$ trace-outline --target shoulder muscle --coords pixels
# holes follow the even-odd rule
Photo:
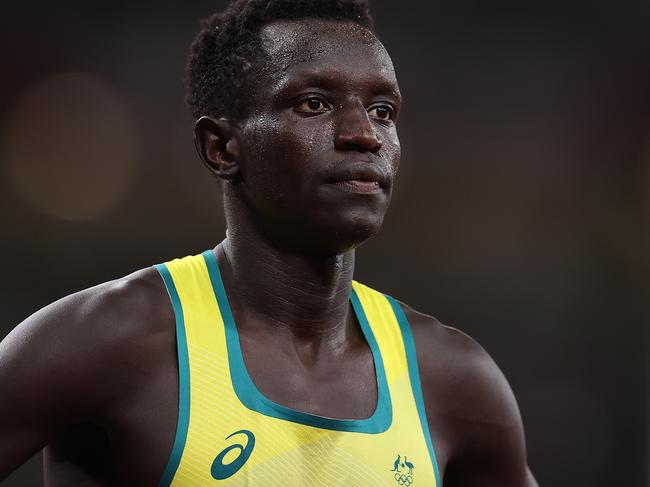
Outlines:
[[[97,419],[104,408],[135,381],[139,369],[147,369],[156,355],[146,351],[154,349],[156,340],[165,340],[162,326],[157,334],[156,325],[173,320],[170,307],[161,306],[164,287],[155,270],[151,267],[120,279],[102,284],[68,296],[45,307],[17,326],[0,344],[0,425],[0,479],[50,440],[52,436],[72,422]]]
[[[442,455],[446,464],[445,485],[456,486],[522,486],[535,485],[527,481],[527,469],[524,434],[520,413],[513,393],[506,379],[494,361],[478,343],[467,335],[454,328],[443,325],[436,319],[420,313],[402,304],[414,335],[427,415],[431,429],[444,438]]]

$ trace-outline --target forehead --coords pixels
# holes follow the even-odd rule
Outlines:
[[[397,91],[397,83],[391,58],[383,45],[371,31],[350,21],[310,19],[276,21],[264,26],[260,32],[260,40],[267,59],[266,73],[274,80],[275,84],[280,84],[290,78],[313,72],[327,72],[345,77],[374,79],[387,85],[392,85]]]

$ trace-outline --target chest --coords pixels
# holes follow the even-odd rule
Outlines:
[[[271,343],[267,340],[241,335],[241,350],[244,366],[252,382],[259,393],[273,402],[294,410],[327,417],[346,419],[363,419],[372,415],[377,405],[377,373],[372,353],[367,345],[358,346],[343,352],[331,353],[304,352],[301,360],[294,348]]]
[[[70,485],[156,485],[168,460],[175,435],[178,417],[178,369],[175,354],[165,353],[161,366],[154,373],[149,375],[150,380],[130,385],[113,404],[106,404],[93,418],[69,426],[52,440],[44,450],[44,469],[47,486]]]
[[[144,381],[132,388],[107,410],[108,421],[102,428],[89,424],[79,424],[65,432],[49,445],[45,461],[52,485],[80,478],[110,483],[113,478],[125,485],[156,485],[162,476],[171,455],[179,424],[179,377],[178,356],[167,348],[160,352],[165,355],[158,369]],[[302,369],[278,351],[256,346],[243,340],[247,367],[258,390],[271,400],[290,409],[327,417],[362,419],[371,416],[377,405],[377,383],[372,355],[368,351],[325,366],[319,366],[311,370]],[[198,428],[206,428],[219,422],[219,402],[211,403],[213,417]],[[199,403],[190,406],[189,414],[201,414]],[[214,376],[222,376],[224,371],[214,366]],[[236,412],[229,415],[233,431],[237,423],[232,423]],[[194,382],[201,382],[200,374],[194,374]],[[210,392],[218,392],[220,385]],[[217,454],[219,449],[215,446],[213,453]],[[224,435],[213,440],[224,440]]]
[[[275,390],[271,384],[238,382],[232,383],[230,377],[224,380],[218,357],[212,357],[212,367],[208,367],[209,358],[197,359],[197,351],[190,349],[188,354],[195,370],[203,372],[191,374],[189,415],[183,413],[183,380],[178,391],[181,408],[174,446],[170,461],[163,476],[164,485],[184,486],[195,485],[217,485],[217,480],[230,480],[237,485],[317,485],[394,485],[395,476],[414,479],[413,469],[417,466],[419,479],[432,479],[431,465],[419,418],[404,401],[391,401],[391,395],[406,397],[406,390],[399,385],[389,390],[380,368],[379,378],[372,378],[380,384],[374,398],[367,402],[372,406],[369,414],[361,419],[348,419],[342,414],[324,416],[317,413],[328,406],[313,400],[312,409],[291,407],[303,402],[295,391],[278,389],[288,400],[280,403],[261,393],[262,388]],[[350,402],[359,395],[333,379],[332,387],[324,386],[334,396],[337,388],[348,393]],[[344,376],[346,361],[338,365],[336,377]],[[285,372],[279,363],[273,369],[281,378]],[[329,409],[335,413],[346,411],[345,405]],[[400,446],[404,452],[398,461],[394,450]],[[248,364],[252,370],[259,365],[252,359]],[[300,381],[312,386],[303,376]],[[238,374],[236,364],[231,375]],[[271,392],[277,400],[279,394]],[[345,398],[338,396],[340,403]],[[313,386],[306,391],[313,392]]]

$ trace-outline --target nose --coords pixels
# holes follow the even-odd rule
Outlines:
[[[366,152],[376,153],[382,146],[382,142],[377,136],[365,108],[359,103],[357,106],[340,110],[341,115],[338,124],[335,137],[335,148],[338,150]]]

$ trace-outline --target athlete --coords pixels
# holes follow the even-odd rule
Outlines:
[[[364,486],[529,487],[537,485],[527,466],[522,422],[511,388],[489,355],[469,337],[353,279],[355,248],[378,232],[388,206],[400,160],[400,147],[396,128],[402,101],[391,58],[375,33],[365,0],[238,0],[204,22],[192,46],[187,71],[188,101],[196,120],[194,135],[199,156],[221,185],[228,229],[226,238],[213,249],[157,265],[63,298],[23,321],[0,345],[0,480],[43,447],[45,485],[304,486]]]

